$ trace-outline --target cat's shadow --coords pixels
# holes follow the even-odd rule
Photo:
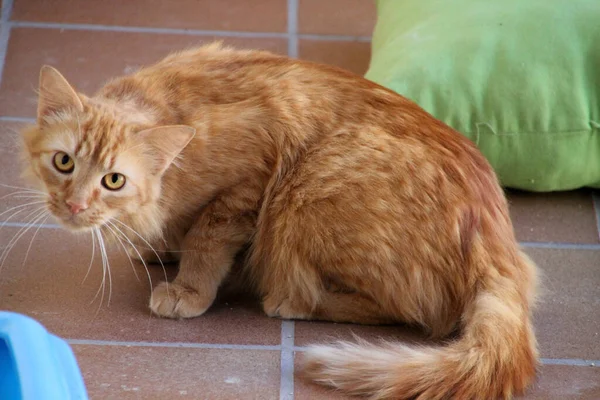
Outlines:
[[[255,315],[267,317],[262,310],[260,298],[249,289],[249,285],[245,283],[240,273],[241,269],[241,263],[237,262],[234,266],[230,275],[223,283],[220,288],[214,303],[207,312],[208,315],[222,311],[226,308],[229,309],[233,308],[242,309]],[[149,263],[148,268],[151,275],[159,281],[163,281],[166,277],[170,283],[176,278],[179,268],[177,262],[171,262],[169,263],[163,263],[164,267],[157,263]],[[136,268],[143,268],[141,264]]]
[[[458,331],[443,339],[430,339],[423,329],[405,324],[377,325],[363,325],[348,323],[338,323],[326,321],[295,320],[295,346],[300,349],[308,344],[321,343],[329,343],[339,340],[345,340],[354,341],[358,338],[372,342],[377,341],[390,341],[421,345],[442,344],[455,339],[460,335]],[[267,316],[262,309],[260,298],[251,290],[243,277],[241,257],[239,257],[230,274],[219,290],[216,300],[205,315],[214,316],[222,314],[234,309],[240,310],[245,314],[271,321],[275,320]],[[165,275],[170,283],[176,277],[178,270],[178,263],[165,263],[163,270],[160,264],[148,264],[152,274],[164,279]]]

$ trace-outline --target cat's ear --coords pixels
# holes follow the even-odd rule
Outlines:
[[[171,126],[161,126],[141,131],[137,133],[138,139],[152,150],[152,157],[157,174],[162,174],[169,166],[181,151],[183,150],[196,134],[196,129],[192,127],[183,125],[173,125]]]
[[[46,117],[60,111],[69,109],[81,112],[83,109],[82,101],[76,92],[62,75],[54,68],[45,64],[41,69],[39,79],[39,95],[37,113],[37,119],[40,124]]]

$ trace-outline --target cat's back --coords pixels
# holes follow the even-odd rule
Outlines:
[[[267,92],[271,95],[287,93],[300,97],[314,99],[331,98],[339,102],[338,106],[346,105],[346,99],[356,104],[360,94],[365,91],[378,92],[386,98],[393,94],[396,102],[403,101],[401,97],[359,76],[337,67],[300,60],[260,50],[242,50],[225,47],[218,42],[196,48],[174,53],[155,64],[144,68],[130,76],[124,78],[147,82],[170,83],[170,87],[194,87],[200,96],[213,90],[228,91],[258,96]],[[292,100],[294,96],[286,96],[282,99]]]
[[[211,83],[201,88],[201,92],[212,87],[227,84],[231,89],[245,87],[252,84],[256,85],[292,74],[297,69],[296,60],[266,51],[258,50],[242,50],[225,47],[218,42],[207,45],[179,52],[173,53],[155,64],[142,69],[132,76],[138,79],[174,80],[179,80],[178,84],[189,85],[198,85],[199,81]]]
[[[336,135],[342,132],[356,132],[348,136],[380,144],[397,157],[406,150],[429,155],[426,159],[433,163],[445,161],[460,169],[478,170],[480,174],[491,174],[491,168],[470,141],[426,112],[415,103],[392,91],[366,79],[337,67],[299,60],[259,50],[240,50],[224,47],[218,42],[197,48],[175,53],[125,79],[140,82],[158,99],[170,99],[171,107],[178,108],[177,115],[195,115],[196,106],[238,104],[240,108],[257,107],[264,113],[264,121],[283,121],[291,126],[290,131],[303,131],[302,135],[309,136],[308,130],[319,130],[314,135]],[[239,110],[241,115],[248,110]]]
[[[401,113],[420,114],[420,109],[403,97],[362,77],[336,67],[287,57],[260,50],[241,50],[224,47],[218,42],[196,48],[174,53],[153,65],[147,66],[130,75],[115,79],[105,86],[100,94],[109,97],[126,97],[137,92],[154,99],[170,99],[170,103],[175,107],[187,104],[230,104],[251,99],[261,99],[263,108],[292,109],[308,118],[313,118],[315,113],[324,123],[328,119],[338,121],[342,119],[349,123],[360,121],[383,125],[387,122],[396,125],[401,121],[392,120]]]

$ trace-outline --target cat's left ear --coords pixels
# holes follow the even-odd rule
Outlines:
[[[54,68],[45,64],[41,69],[39,80],[39,94],[37,114],[38,123],[43,122],[46,117],[60,111],[69,109],[81,112],[83,111],[83,105],[81,99],[77,93],[62,75]]]
[[[138,132],[137,136],[139,140],[150,148],[152,152],[152,156],[155,167],[155,172],[162,174],[170,165],[177,156],[188,144],[196,134],[196,129],[192,127],[183,125],[173,125],[171,126],[162,126],[148,129]]]

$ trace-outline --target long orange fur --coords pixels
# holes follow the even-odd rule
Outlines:
[[[400,344],[341,343],[311,347],[304,355],[304,374],[315,381],[354,394],[379,399],[476,399],[509,398],[524,391],[534,377],[538,358],[530,317],[536,282],[535,265],[518,249],[503,193],[492,168],[472,143],[401,95],[339,69],[257,51],[238,51],[213,45],[171,55],[154,65],[108,83],[92,98],[76,92],[54,68],[42,68],[37,126],[23,132],[29,176],[48,193],[48,209],[70,230],[85,230],[117,220],[139,232],[163,254],[174,250],[180,257],[180,269],[174,282],[159,284],[152,292],[150,307],[159,316],[175,318],[198,317],[210,307],[238,252],[248,248],[244,268],[254,290],[261,296],[265,313],[274,317],[360,323],[407,323],[421,326],[434,337],[445,337],[459,328],[459,338],[442,347],[413,347]],[[61,150],[75,161],[73,173],[59,173],[52,164],[52,157]],[[124,175],[127,181],[122,190],[110,191],[100,185],[104,175],[116,172]],[[73,213],[66,204],[77,204],[84,211]],[[122,229],[132,242],[140,244],[139,238]]]

